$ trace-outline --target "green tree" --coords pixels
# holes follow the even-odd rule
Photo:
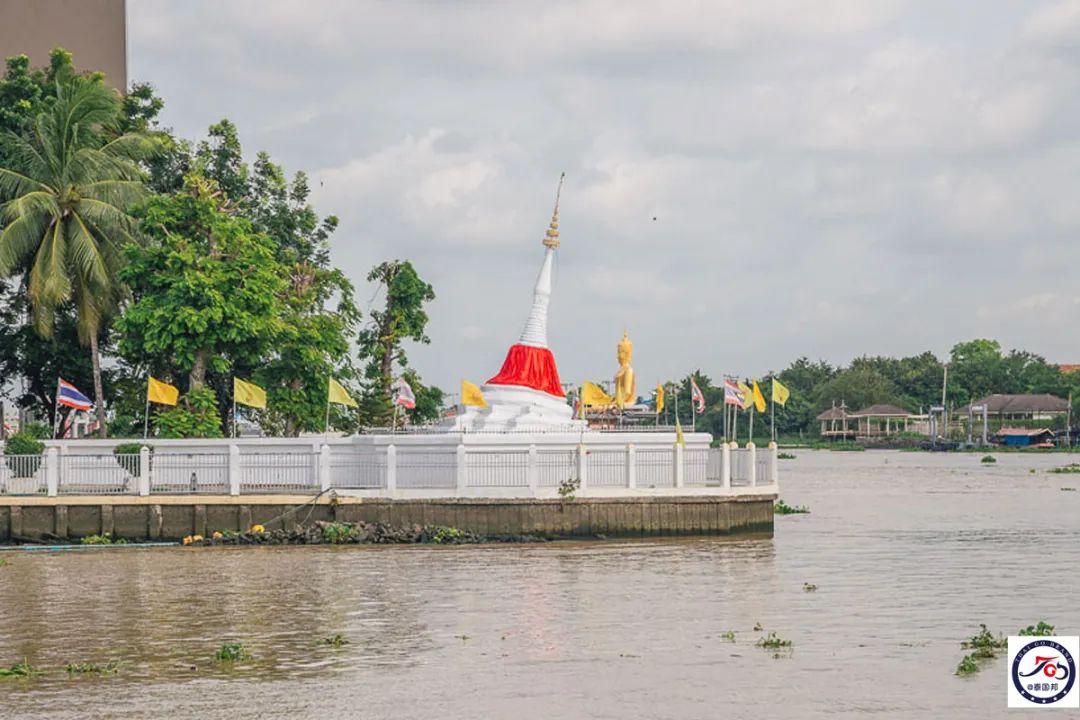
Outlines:
[[[902,402],[898,389],[886,376],[874,369],[865,366],[850,368],[842,371],[834,377],[816,388],[816,408],[819,412],[829,407],[835,401],[837,405],[844,403],[850,410],[857,410],[879,403],[895,403]]]
[[[145,246],[126,250],[127,263],[120,276],[130,287],[133,299],[115,325],[120,334],[119,352],[132,364],[147,363],[156,368],[168,369],[165,376],[185,377],[187,390],[206,387],[208,372],[223,374],[242,368],[246,370],[260,366],[269,357],[284,327],[282,298],[286,289],[286,272],[275,259],[272,240],[252,231],[249,221],[228,214],[223,196],[213,182],[191,175],[183,193],[152,198],[142,213],[142,228],[150,240]]]
[[[0,275],[24,272],[33,325],[43,337],[51,336],[56,313],[66,303],[73,302],[80,343],[89,346],[101,436],[107,435],[99,340],[104,320],[116,311],[122,289],[116,279],[123,247],[136,243],[136,226],[128,210],[145,196],[137,162],[153,153],[153,144],[144,134],[113,134],[120,112],[120,100],[98,77],[58,76],[55,102],[33,120],[30,138],[8,130],[0,134],[0,152],[6,163],[0,170],[0,196],[6,200],[0,211]]]
[[[377,283],[385,296],[383,309],[371,311],[368,325],[359,332],[358,343],[361,356],[369,359],[364,369],[365,391],[361,410],[366,422],[371,425],[387,425],[393,414],[391,395],[395,365],[407,368],[407,359],[403,346],[405,339],[426,344],[431,342],[425,333],[428,316],[423,306],[435,298],[433,287],[420,278],[410,262],[395,260],[382,263],[373,268],[367,277],[367,281]]]

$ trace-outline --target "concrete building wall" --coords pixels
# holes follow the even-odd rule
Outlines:
[[[50,51],[57,46],[72,52],[77,70],[99,70],[105,72],[107,84],[124,91],[127,85],[126,0],[0,0],[0,59],[20,54],[28,54],[34,67],[47,66]]]

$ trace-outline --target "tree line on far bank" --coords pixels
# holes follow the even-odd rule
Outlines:
[[[237,128],[227,119],[210,126],[206,139],[193,144],[157,122],[165,103],[147,83],[135,83],[124,97],[107,86],[101,73],[77,73],[70,53],[56,48],[46,68],[32,69],[26,56],[9,57],[0,87],[0,379],[0,393],[16,391],[15,403],[53,421],[58,376],[93,394],[96,406],[108,408],[114,436],[141,434],[148,375],[178,386],[182,394],[175,408],[155,408],[151,424],[164,436],[219,436],[229,431],[233,376],[249,379],[267,390],[268,407],[253,416],[267,434],[290,435],[324,429],[328,379],[332,376],[360,400],[358,411],[332,406],[330,424],[339,431],[391,423],[391,383],[400,374],[411,384],[418,402],[411,419],[420,422],[438,417],[444,393],[426,385],[407,364],[404,341],[427,343],[425,306],[435,295],[408,261],[394,260],[376,265],[366,279],[379,287],[381,304],[364,318],[355,301],[353,283],[330,262],[330,241],[339,223],[335,216],[320,217],[309,202],[310,187],[303,171],[290,176],[263,151],[251,165],[244,160]],[[100,434],[109,432],[101,416]]]
[[[1023,350],[1003,351],[999,342],[991,339],[976,339],[956,344],[944,361],[929,351],[907,357],[861,356],[842,367],[801,357],[779,372],[766,372],[757,377],[767,398],[769,393],[768,379],[775,376],[792,392],[787,405],[776,409],[777,436],[816,435],[820,429],[816,416],[833,405],[845,405],[851,413],[878,403],[894,404],[913,413],[926,413],[931,406],[940,405],[946,364],[948,371],[946,404],[951,408],[958,408],[992,394],[1048,393],[1080,404],[1080,372],[1064,372],[1037,354]],[[723,378],[713,378],[697,370],[692,375],[706,397],[706,411],[697,417],[697,429],[710,431],[719,437],[723,431]],[[680,392],[679,416],[683,424],[691,423],[690,376],[671,382]],[[755,436],[768,437],[768,417],[756,422]],[[746,433],[746,419],[740,419],[740,437]],[[666,402],[670,413],[674,409],[670,399]]]

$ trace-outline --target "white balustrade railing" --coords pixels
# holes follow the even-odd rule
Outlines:
[[[312,445],[258,452],[247,446],[217,444],[208,452],[178,452],[169,448],[124,455],[61,452],[53,446],[43,455],[7,456],[0,459],[0,495],[83,495],[248,494],[271,493],[312,494],[330,490],[397,497],[476,497],[555,496],[559,487],[576,481],[575,495],[750,493],[777,490],[777,448],[710,448],[705,446],[591,445],[540,446],[391,443],[384,444]]]

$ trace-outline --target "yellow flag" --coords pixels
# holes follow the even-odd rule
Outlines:
[[[488,406],[484,397],[479,387],[475,384],[465,380],[461,380],[461,392],[462,404],[467,406],[486,407]]]
[[[176,387],[164,382],[157,380],[151,376],[148,380],[147,401],[154,403],[173,406],[177,404],[179,391]]]
[[[772,398],[772,402],[780,405],[785,406],[790,394],[789,389],[773,377],[771,392]]]
[[[663,411],[664,407],[665,398],[664,391],[662,384],[658,382],[656,390],[656,413],[658,414]]]
[[[358,403],[350,396],[345,388],[332,378],[330,378],[328,388],[328,402],[334,403],[354,408],[358,407]]]
[[[743,382],[738,382],[738,387],[743,399],[742,409],[748,410],[754,402],[753,393],[752,389]]]
[[[685,440],[679,419],[676,415],[676,443],[685,447]]]
[[[587,381],[582,384],[581,393],[583,406],[609,406],[615,403],[614,398],[607,394],[599,386]]]
[[[236,403],[265,410],[267,401],[265,390],[258,386],[234,377],[234,399]]]
[[[752,383],[753,399],[753,403],[756,409],[760,414],[766,411],[766,402],[757,381],[753,379]]]

